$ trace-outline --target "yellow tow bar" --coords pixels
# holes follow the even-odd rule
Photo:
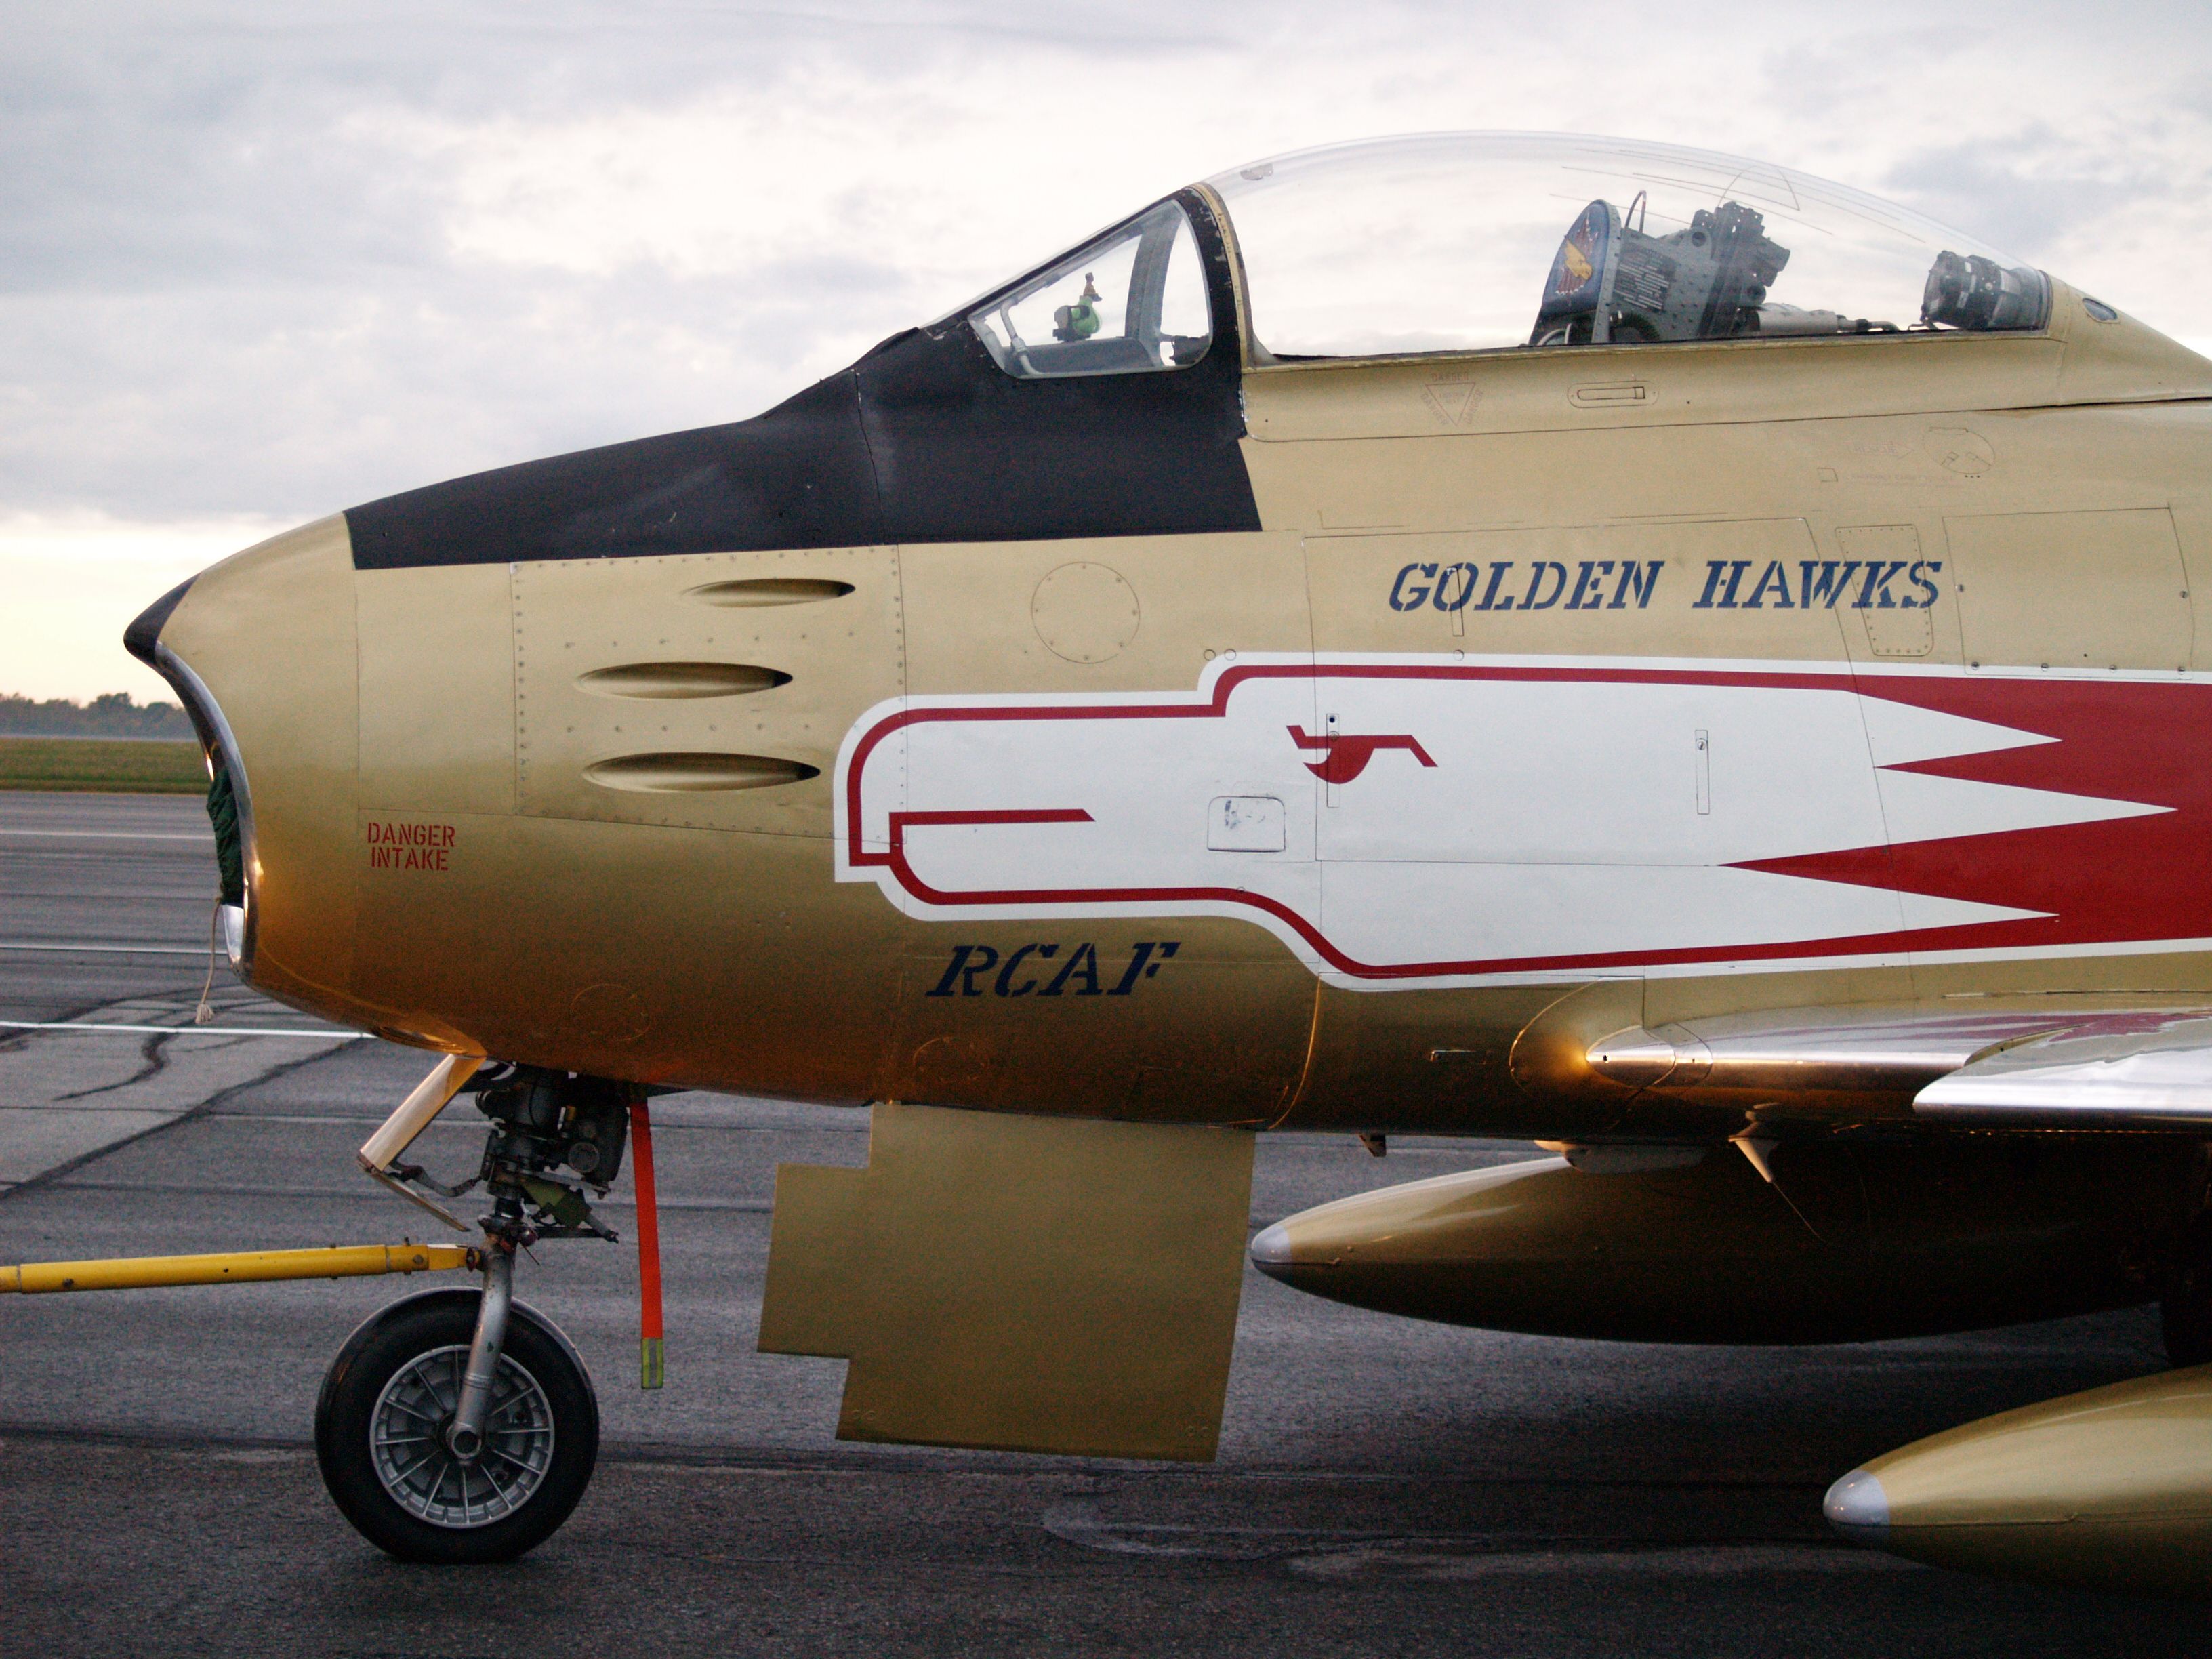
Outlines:
[[[404,1244],[357,1246],[39,1263],[0,1267],[0,1293],[30,1294],[226,1283],[338,1278],[461,1269],[481,1265],[477,1249],[459,1246]]]

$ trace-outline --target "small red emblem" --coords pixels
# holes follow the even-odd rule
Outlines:
[[[1323,758],[1305,763],[1309,769],[1327,784],[1345,785],[1358,778],[1379,749],[1398,749],[1408,751],[1425,768],[1434,768],[1437,764],[1416,738],[1409,734],[1389,735],[1308,734],[1302,726],[1291,726],[1286,729],[1300,749],[1322,750]]]

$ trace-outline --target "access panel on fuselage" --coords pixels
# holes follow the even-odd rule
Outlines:
[[[2146,670],[2170,672],[2188,668],[2192,644],[2191,605],[2172,515],[2163,507],[2112,511],[2023,513],[1948,516],[1944,526],[1960,601],[1967,661],[1975,669]]]

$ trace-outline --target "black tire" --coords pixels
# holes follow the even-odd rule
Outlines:
[[[451,1457],[425,1411],[451,1407],[455,1348],[465,1361],[477,1317],[478,1291],[443,1288],[384,1308],[358,1328],[343,1345],[321,1386],[315,1420],[318,1460],[325,1485],[340,1511],[370,1542],[403,1562],[463,1565],[514,1559],[545,1540],[564,1522],[586,1489],[596,1460],[599,1418],[594,1390],[570,1343],[553,1325],[520,1303],[510,1310],[486,1455],[466,1464]],[[420,1429],[421,1446],[404,1446],[386,1430],[380,1455],[379,1423]],[[426,1494],[422,1483],[434,1476],[439,1484]]]

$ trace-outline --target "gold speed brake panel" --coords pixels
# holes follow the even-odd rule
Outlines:
[[[874,1108],[867,1168],[780,1167],[759,1346],[765,1352],[849,1358],[838,1434],[841,1438],[1072,1454],[1210,1460],[1218,1441],[1243,1274],[1254,1147],[1251,1133],[1224,1128],[1053,1119],[888,1103]]]

